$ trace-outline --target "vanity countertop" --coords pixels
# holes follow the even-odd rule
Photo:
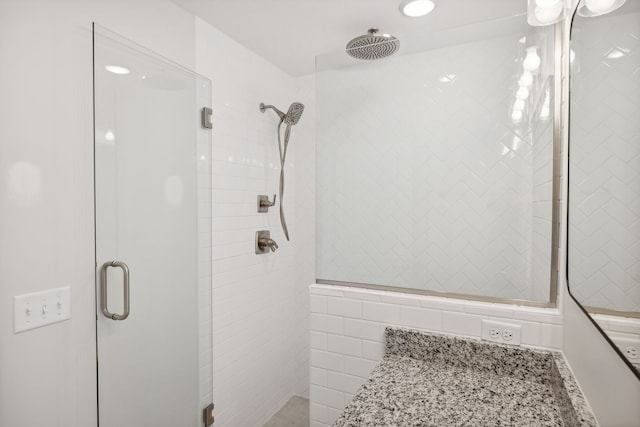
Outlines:
[[[529,349],[398,328],[386,328],[386,356],[365,382],[333,426],[537,426],[593,426],[597,425],[561,354],[556,352]]]

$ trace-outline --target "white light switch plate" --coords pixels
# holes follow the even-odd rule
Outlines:
[[[14,333],[17,333],[70,319],[70,287],[63,287],[34,293],[19,295],[14,297]]]

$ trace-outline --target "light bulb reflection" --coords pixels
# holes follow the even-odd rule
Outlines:
[[[545,98],[542,106],[541,109],[539,117],[540,117],[540,120],[545,121],[549,119],[550,115],[550,92],[548,88],[545,95]]]
[[[514,110],[512,113],[511,118],[513,123],[517,123],[516,124],[521,122],[523,117],[523,112],[519,110]]]
[[[559,19],[562,13],[563,8],[561,4],[559,6],[553,7],[536,7],[534,11],[534,16],[540,23],[545,24],[550,24],[554,22]]]
[[[453,82],[455,80],[456,76],[455,74],[446,74],[439,79],[440,82],[447,83]]]
[[[108,65],[104,68],[108,71],[115,74],[121,75],[125,75],[130,73],[130,69],[121,66],[115,65]]]
[[[556,7],[562,3],[561,0],[536,0],[536,5],[542,8],[549,8]]]
[[[525,107],[525,103],[524,100],[518,99],[516,99],[515,103],[514,101],[513,110],[516,111],[523,111]]]
[[[515,152],[516,151],[519,149],[520,143],[520,139],[516,136],[515,135],[512,141],[512,145],[511,150]]]
[[[577,12],[578,15],[586,17],[594,17],[610,13],[616,10],[625,4],[627,0],[584,0],[579,6]]]
[[[525,71],[532,72],[536,71],[540,68],[541,60],[537,52],[537,48],[535,46],[527,48],[527,53],[525,58],[523,62],[523,68]]]
[[[546,26],[562,20],[568,7],[569,0],[528,0],[527,15],[527,22],[533,26]]]
[[[592,12],[598,14],[606,13],[612,7],[616,0],[585,0],[585,6]]]
[[[531,72],[525,71],[520,78],[518,82],[519,86],[522,87],[528,87],[532,85],[533,81],[533,76]]]
[[[543,107],[540,112],[540,120],[545,121],[546,121],[549,119],[550,115],[550,109],[547,107]]]
[[[611,59],[617,59],[629,55],[630,51],[629,49],[617,48],[613,48],[606,53],[606,58]]]
[[[519,88],[516,94],[516,98],[519,99],[523,100],[527,99],[530,93],[529,89],[526,87],[519,87]]]

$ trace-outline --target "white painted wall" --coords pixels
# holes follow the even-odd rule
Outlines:
[[[634,375],[587,317],[568,294],[565,296],[564,313],[564,345],[563,350],[573,372],[599,423],[603,427],[636,427],[640,421],[640,380]]]
[[[298,194],[303,202],[309,198],[303,191],[313,185],[313,175],[306,172],[312,160],[314,122],[312,78],[297,80],[263,59],[198,18],[196,22],[197,71],[212,80],[213,100],[213,299],[214,393],[216,426],[260,426],[294,394],[308,394],[308,336],[306,284],[313,280],[313,241],[305,238],[313,233],[313,216],[299,222],[298,208],[307,213],[310,209],[298,203]],[[285,210],[291,241],[287,242],[282,231],[277,206],[265,214],[256,212],[256,197],[260,194],[272,195],[278,191],[279,163],[276,130],[279,119],[273,111],[259,112],[259,103],[272,104],[286,112],[292,101],[302,101],[307,106],[300,121],[292,130],[285,172]],[[279,246],[276,253],[255,255],[255,232],[262,229],[269,230]],[[302,170],[296,164],[301,147],[307,155],[301,157]],[[298,251],[298,244],[304,245],[304,250]]]
[[[92,151],[91,21],[95,21],[192,69],[195,57],[193,17],[171,3],[163,0],[126,2],[105,0],[71,1],[1,0],[0,5],[0,223],[0,385],[0,425],[27,427],[46,425],[54,427],[86,427],[96,425],[95,341]],[[70,285],[72,300],[72,320],[17,335],[13,335],[13,295]]]

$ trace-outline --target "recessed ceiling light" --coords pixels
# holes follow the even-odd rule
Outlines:
[[[435,7],[435,0],[402,0],[400,4],[400,10],[405,16],[412,17],[420,17],[426,15],[432,11]]]
[[[121,75],[125,75],[130,73],[130,70],[124,67],[115,65],[108,65],[104,68],[108,71],[112,73]]]

